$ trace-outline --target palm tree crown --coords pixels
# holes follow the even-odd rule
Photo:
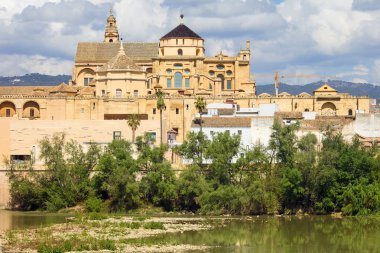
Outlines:
[[[135,132],[140,125],[140,119],[138,115],[136,114],[132,114],[134,115],[131,115],[128,119],[127,123],[130,128],[131,128],[132,132],[132,137],[134,143],[135,141]]]

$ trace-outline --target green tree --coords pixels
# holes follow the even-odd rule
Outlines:
[[[132,156],[131,144],[124,140],[115,140],[109,144],[106,151],[102,156],[97,167],[98,172],[92,179],[93,184],[96,194],[104,200],[109,201],[110,210],[130,210],[139,206],[140,199],[140,195],[138,183],[136,181],[136,174],[139,168]]]
[[[204,176],[201,172],[200,168],[195,165],[189,167],[181,173],[177,182],[178,207],[181,209],[194,212],[198,210],[200,207],[199,199],[201,195],[209,191],[209,187]]]
[[[231,137],[230,132],[226,131],[222,133],[217,133],[213,138],[211,142],[208,146],[205,152],[206,158],[210,160],[211,164],[209,166],[209,175],[216,185],[223,184],[229,184],[233,182],[236,174],[236,168],[233,164],[233,160],[236,159],[240,149],[240,135],[232,135]]]
[[[275,157],[277,162],[285,165],[291,168],[294,164],[295,155],[297,150],[297,139],[296,132],[299,128],[299,123],[288,125],[282,125],[279,119],[275,119],[273,126],[273,131],[271,135],[270,144],[269,142],[269,147],[272,151]]]
[[[45,209],[53,211],[63,208],[73,206],[85,200],[91,190],[89,175],[99,156],[99,148],[92,144],[86,154],[80,145],[72,140],[66,141],[64,134],[56,134],[49,138],[45,138],[40,142],[41,158],[44,162],[46,168],[46,172],[36,172],[32,170],[24,176],[13,173],[10,177],[11,181],[11,194],[13,207],[18,207],[24,210]]]
[[[203,163],[203,155],[205,152],[210,143],[210,142],[207,137],[204,133],[200,131],[201,132],[190,132],[187,136],[186,140],[184,141],[182,145],[175,147],[174,151],[185,159],[189,160],[191,163],[196,164],[200,167],[202,167]]]
[[[132,132],[132,141],[134,144],[135,140],[135,133],[137,129],[140,125],[140,119],[138,115],[136,114],[132,114],[134,115],[131,115],[128,119],[127,123],[130,128],[131,128]]]

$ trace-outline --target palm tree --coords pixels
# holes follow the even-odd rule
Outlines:
[[[200,115],[200,132],[202,132],[202,113],[206,108],[206,101],[202,98],[204,97],[197,97],[197,99],[194,104]]]
[[[140,119],[138,115],[136,114],[132,114],[134,115],[131,115],[128,119],[127,123],[130,128],[131,128],[132,132],[132,140],[134,144],[135,141],[135,132],[140,125]]]
[[[164,95],[161,90],[156,92],[157,102],[157,108],[160,112],[160,145],[164,144],[163,143],[163,129],[162,116],[162,112],[165,107]]]

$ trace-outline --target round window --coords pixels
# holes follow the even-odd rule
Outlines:
[[[210,77],[211,76],[215,75],[215,72],[211,70],[209,72]]]
[[[233,75],[232,74],[232,72],[233,71],[229,70],[225,73],[229,76]]]
[[[190,69],[185,69],[184,72],[186,74],[190,74]]]
[[[167,74],[171,74],[172,72],[172,70],[171,69],[167,69],[166,72]]]
[[[219,70],[223,70],[224,69],[224,65],[218,65],[217,68]]]

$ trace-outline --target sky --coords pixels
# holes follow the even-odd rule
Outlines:
[[[0,0],[0,76],[22,75],[27,73],[58,74],[71,74],[77,42],[102,42],[106,21],[110,7],[114,10],[119,30],[125,42],[158,42],[160,38],[180,23],[179,16],[182,11],[185,16],[184,23],[205,39],[207,56],[212,56],[222,51],[226,54],[236,55],[240,48],[245,48],[245,41],[250,39],[252,48],[251,71],[259,84],[272,82],[274,73],[278,70],[283,82],[296,84],[307,83],[318,80],[338,79],[360,83],[371,83],[380,85],[380,0],[185,0]]]

